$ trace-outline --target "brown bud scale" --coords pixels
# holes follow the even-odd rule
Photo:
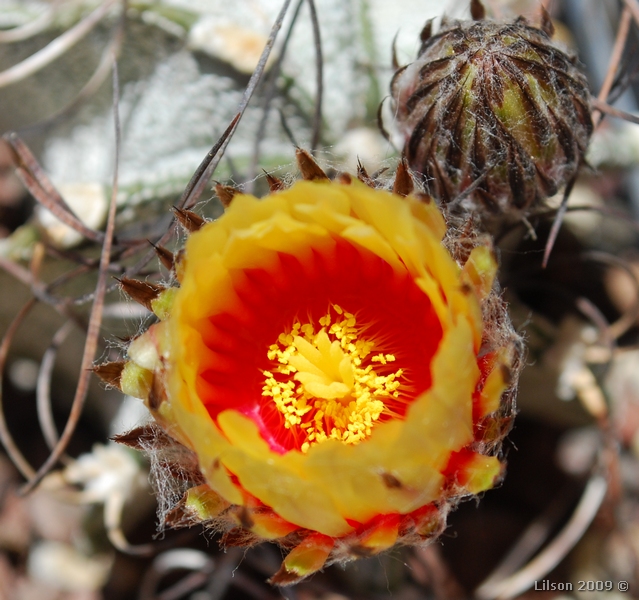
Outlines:
[[[230,205],[234,196],[238,193],[238,190],[232,186],[217,183],[215,186],[215,190],[217,195],[221,202],[224,208],[228,208]]]
[[[126,364],[126,361],[114,361],[95,366],[91,369],[100,379],[106,383],[119,389],[120,387],[120,380],[122,372]]]
[[[400,161],[397,168],[393,185],[393,193],[406,197],[413,192],[414,186],[412,177],[409,171],[407,162],[404,156]]]
[[[184,228],[187,231],[192,233],[199,230],[204,225],[205,221],[204,219],[192,211],[188,210],[184,210],[174,206],[174,213],[177,219]]]
[[[301,148],[296,148],[295,154],[301,176],[305,180],[327,180],[329,179],[325,172],[321,168],[310,154],[305,150]]]
[[[137,280],[126,277],[119,278],[121,279],[116,278],[124,292],[134,300],[152,312],[152,301],[156,299],[166,287],[145,281]]]
[[[172,252],[166,248],[162,246],[151,243],[153,247],[158,258],[162,264],[167,270],[172,271],[174,267],[175,263],[175,258]]]

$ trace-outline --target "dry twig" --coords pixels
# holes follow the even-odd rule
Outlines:
[[[91,13],[87,17],[65,32],[42,49],[21,62],[0,73],[0,88],[10,85],[22,80],[44,68],[71,48],[90,32],[104,17],[118,0],[105,0]]]
[[[541,579],[563,560],[568,553],[581,538],[596,515],[606,494],[607,486],[606,478],[595,473],[591,478],[585,488],[581,499],[570,520],[562,530],[544,550],[524,567],[512,575],[499,581],[492,582],[488,580],[477,588],[475,595],[479,600],[505,600],[514,598],[531,587],[535,581]]]
[[[97,348],[106,290],[106,280],[110,263],[116,216],[118,181],[118,167],[120,147],[120,127],[118,111],[119,93],[119,85],[117,69],[114,56],[114,63],[113,74],[115,135],[116,139],[115,150],[115,163],[112,192],[101,255],[96,288],[96,298],[92,307],[84,350],[81,365],[81,370],[69,417],[62,433],[50,456],[23,488],[22,492],[27,493],[33,489],[51,469],[63,454],[74,432],[83,409],[88,390],[89,379],[92,373],[91,369]]]
[[[626,5],[622,13],[612,53],[610,58],[609,65],[605,78],[599,93],[596,99],[598,103],[605,103],[612,89],[630,29],[631,15],[630,8]],[[593,124],[596,129],[602,117],[602,110],[593,115]]]

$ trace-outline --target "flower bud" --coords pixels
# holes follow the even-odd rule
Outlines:
[[[429,24],[424,28],[418,60],[397,71],[391,85],[395,116],[409,166],[422,177],[429,192],[444,204],[454,203],[478,212],[497,214],[515,211],[526,213],[571,180],[583,161],[592,126],[586,78],[576,60],[551,42],[552,25],[545,12],[539,29],[520,17],[513,23],[502,24],[483,20],[445,23],[438,33],[431,36]]]

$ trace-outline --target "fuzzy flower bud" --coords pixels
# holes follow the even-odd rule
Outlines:
[[[422,34],[422,47],[415,62],[397,71],[391,85],[395,114],[405,154],[412,169],[423,176],[426,187],[443,203],[461,202],[462,206],[485,213],[497,214],[517,210],[525,212],[556,192],[573,178],[582,162],[592,129],[587,82],[575,58],[566,54],[551,42],[552,24],[545,13],[540,28],[534,27],[521,17],[512,23],[503,24],[487,21],[444,23],[440,32],[431,37],[429,24]]]

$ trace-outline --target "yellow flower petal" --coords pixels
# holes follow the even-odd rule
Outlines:
[[[166,400],[155,413],[168,432],[195,452],[207,485],[228,509],[229,527],[240,525],[264,540],[294,535],[299,542],[274,580],[287,583],[320,568],[336,549],[373,553],[391,546],[402,536],[423,539],[436,535],[443,527],[448,496],[479,492],[490,487],[502,471],[497,458],[476,453],[480,420],[498,411],[512,352],[507,348],[483,348],[486,336],[481,303],[491,292],[496,266],[488,246],[470,250],[468,261],[461,268],[442,244],[447,225],[435,205],[373,189],[353,180],[352,185],[306,181],[261,200],[239,193],[225,214],[189,236],[179,269],[181,284],[155,337],[148,333],[132,346],[132,364],[155,369],[156,384],[164,386]],[[150,340],[156,347],[152,358],[141,351]]]

